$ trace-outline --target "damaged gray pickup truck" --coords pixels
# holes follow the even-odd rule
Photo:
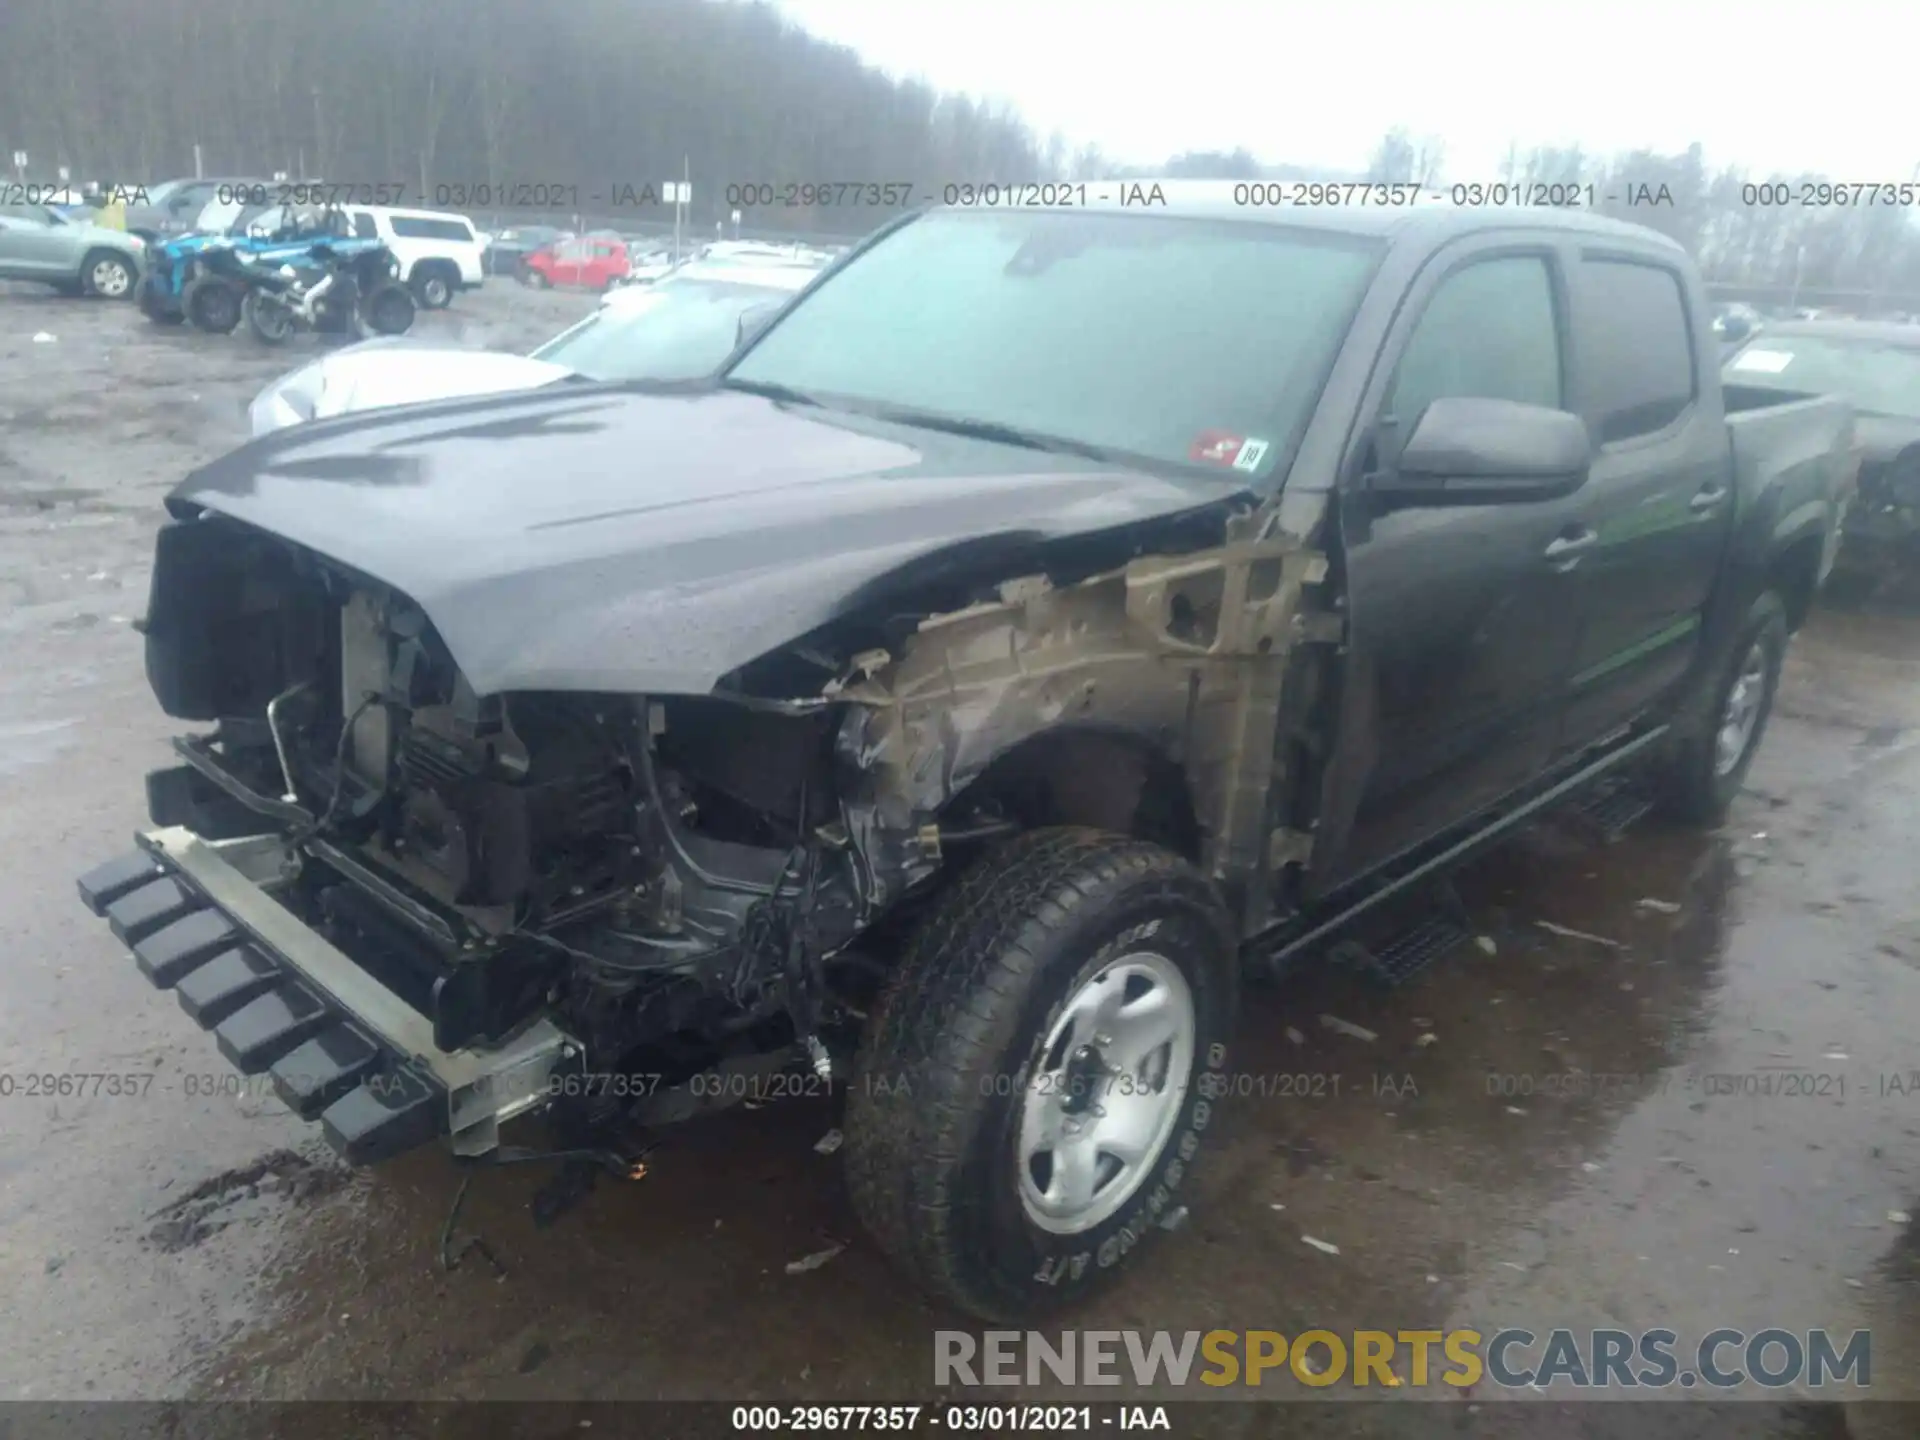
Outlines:
[[[1785,647],[1826,573],[1858,459],[1842,401],[1722,387],[1700,282],[1679,249],[1647,231],[1562,211],[1271,212],[1198,204],[1160,208],[931,210],[887,227],[819,278],[708,381],[674,387],[587,384],[339,417],[261,438],[190,476],[168,499],[144,630],[150,684],[167,714],[204,725],[148,783],[153,830],[79,884],[148,977],[357,1163],[443,1137],[458,1156],[486,1158],[518,1114],[647,1135],[769,1081],[841,1091],[853,1205],[882,1247],[929,1290],[977,1316],[1014,1320],[1073,1299],[1116,1271],[1178,1201],[1213,1122],[1242,974],[1315,953],[1331,931],[1583,786],[1632,774],[1676,816],[1712,824],[1739,787],[1765,723]]]

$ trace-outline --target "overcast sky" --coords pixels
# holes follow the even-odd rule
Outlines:
[[[1709,163],[1793,173],[1810,170],[1850,182],[1909,181],[1920,156],[1912,99],[1920,87],[1920,5],[1908,0],[1823,0],[1819,5],[1685,0],[1513,4],[1482,0],[1435,4],[1326,0],[1312,6],[1269,0],[777,0],[780,8],[817,35],[852,46],[879,68],[949,89],[1010,100],[1043,137],[1056,129],[1126,162],[1155,163],[1181,151],[1245,147],[1262,159],[1360,170],[1382,132],[1399,123],[1447,142],[1446,181],[1494,180],[1509,144],[1579,144],[1598,152],[1703,144]]]

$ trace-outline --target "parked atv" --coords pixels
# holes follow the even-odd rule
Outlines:
[[[187,321],[199,329],[213,333],[230,333],[239,323],[243,291],[228,279],[212,272],[206,262],[207,255],[232,243],[226,236],[192,235],[149,247],[149,265],[136,290],[136,300],[143,313],[156,324],[175,325]]]
[[[397,278],[398,266],[385,246],[376,241],[322,241],[311,246],[300,264],[286,259],[277,264],[232,250],[210,263],[243,287],[242,313],[255,337],[264,343],[280,345],[301,329],[361,339],[406,333],[413,322],[416,304]]]
[[[135,294],[142,311],[157,324],[176,324],[186,321],[207,332],[225,334],[235,329],[242,318],[242,304],[248,288],[235,268],[235,257],[275,268],[286,263],[305,270],[314,267],[312,252],[316,242],[332,240],[345,231],[338,212],[310,206],[276,207],[243,210],[228,228],[198,231],[150,246],[146,271]]]

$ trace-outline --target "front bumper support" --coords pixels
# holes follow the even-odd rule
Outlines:
[[[500,1045],[443,1051],[434,1042],[432,1022],[288,909],[271,893],[295,877],[304,859],[271,835],[211,842],[182,827],[166,827],[137,836],[139,848],[80,877],[80,898],[132,950],[137,966],[157,988],[173,990],[186,1014],[212,1033],[222,1054],[245,1074],[269,1074],[277,1094],[304,1119],[318,1120],[333,1147],[352,1163],[373,1163],[444,1134],[455,1154],[480,1155],[497,1148],[499,1124],[545,1102],[554,1072],[576,1066],[582,1048],[548,1019],[539,1017]]]

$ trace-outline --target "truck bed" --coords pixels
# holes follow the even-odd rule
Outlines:
[[[1748,515],[1755,501],[1777,483],[1777,499],[1770,507],[1775,532],[1790,530],[1795,520],[1810,507],[1841,506],[1854,489],[1860,458],[1854,443],[1852,406],[1839,397],[1733,384],[1724,387],[1724,401],[1738,513]],[[1836,524],[1819,572],[1825,576],[1839,532]]]

